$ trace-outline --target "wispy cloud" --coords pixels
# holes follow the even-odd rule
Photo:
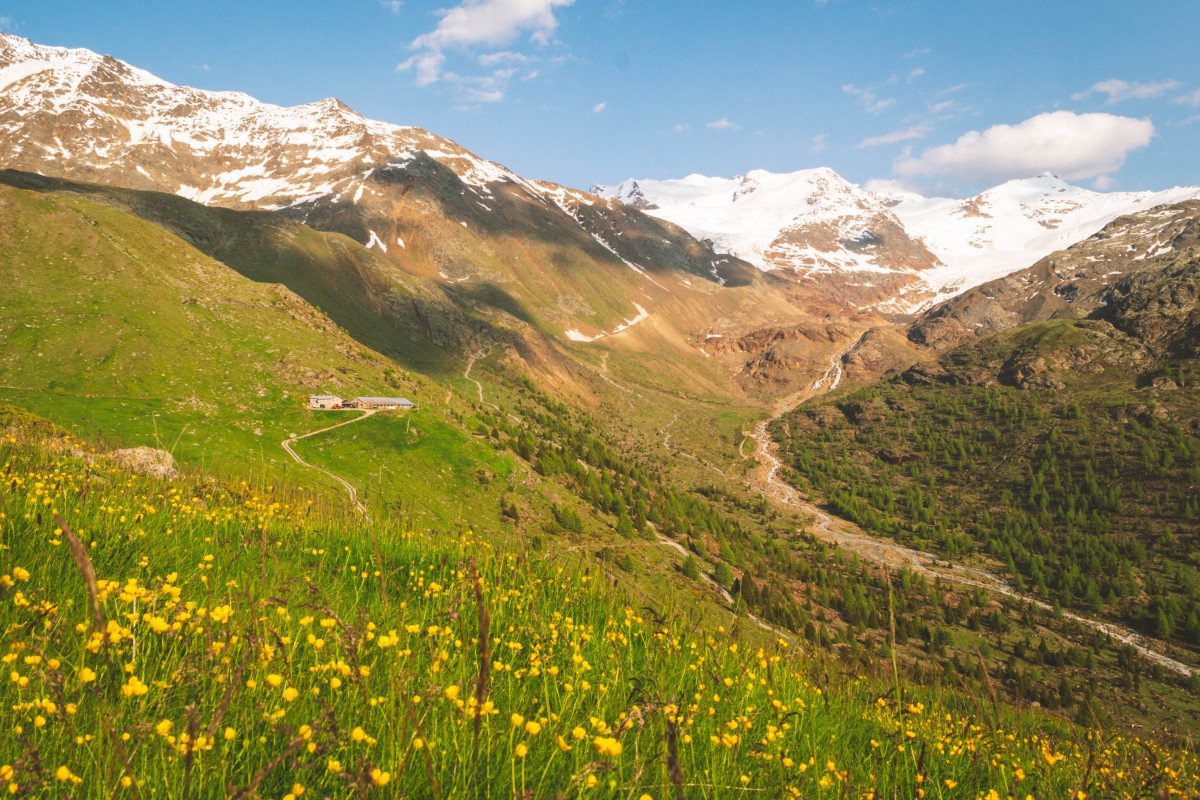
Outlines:
[[[687,133],[690,129],[690,124],[684,123],[679,123],[674,125],[672,129],[674,133],[679,134]]]
[[[822,133],[812,137],[810,147],[810,152],[815,155],[821,153],[829,148],[828,139],[828,134]]]
[[[414,71],[418,86],[426,86],[442,81],[468,87],[468,94],[475,93],[485,102],[494,102],[503,97],[506,70],[498,70],[487,76],[460,76],[445,70],[448,51],[472,51],[482,48],[503,48],[527,35],[530,42],[540,46],[549,45],[558,26],[555,9],[572,4],[575,0],[463,0],[457,6],[438,12],[442,17],[434,29],[415,38],[409,45],[416,53],[396,66],[398,72]],[[502,63],[528,61],[529,57],[521,53],[506,49],[483,53],[478,56],[479,63],[486,68]]]
[[[912,50],[905,53],[902,57],[905,59],[912,59],[926,56],[932,54],[932,48],[927,47]]]
[[[913,82],[924,75],[926,71],[924,67],[917,67],[909,71],[907,78],[907,82],[911,84]]]
[[[445,72],[440,80],[454,87],[458,99],[457,108],[464,110],[482,104],[496,103],[503,100],[509,82],[517,72],[516,68],[509,67],[494,70],[490,73],[478,75],[462,75],[451,72]]]
[[[860,149],[921,139],[928,135],[931,128],[926,124],[920,124],[878,136],[865,138],[856,146]]]
[[[1179,81],[1171,79],[1157,82],[1131,82],[1118,79],[1109,79],[1095,84],[1087,90],[1073,94],[1070,98],[1075,101],[1080,101],[1094,94],[1102,94],[1107,95],[1106,104],[1114,104],[1129,100],[1137,100],[1154,99],[1176,89],[1181,85]]]
[[[593,108],[593,113],[599,114],[605,111],[607,107],[607,102],[598,102]]]
[[[399,13],[403,6],[403,0],[379,0],[381,6],[389,10],[394,15],[399,14]]]
[[[1178,104],[1185,105],[1200,106],[1200,89],[1196,89],[1190,93],[1175,98],[1174,102]]]
[[[867,112],[873,114],[878,114],[895,104],[895,98],[880,98],[872,88],[860,88],[850,83],[842,85],[842,91],[850,96],[855,97]]]
[[[0,31],[11,33],[15,32],[19,27],[15,21],[11,17],[5,16],[0,16]]]
[[[521,64],[527,63],[532,59],[528,56],[518,52],[505,50],[480,55],[477,60],[480,65],[486,67],[492,67],[501,64],[512,64],[514,63]]]
[[[725,117],[709,122],[705,125],[708,129],[722,131],[734,131],[738,130],[740,126],[730,120],[726,117]]]
[[[1000,124],[982,131],[969,131],[954,142],[925,150],[918,157],[907,153],[894,163],[894,172],[905,179],[926,176],[970,181],[1003,180],[1051,171],[1069,180],[1084,180],[1110,174],[1119,170],[1129,152],[1148,145],[1154,134],[1154,127],[1150,120],[1100,113],[1076,114],[1066,110],[1041,114],[1014,125]]]
[[[630,13],[626,7],[625,0],[612,0],[605,8],[603,13],[606,19],[613,20],[621,19]]]

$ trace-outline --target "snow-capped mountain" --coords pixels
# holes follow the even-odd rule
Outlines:
[[[909,232],[923,240],[944,264],[924,275],[944,298],[1023,268],[1051,253],[1066,248],[1096,233],[1117,217],[1164,205],[1200,197],[1200,186],[1175,187],[1161,191],[1100,193],[1069,184],[1049,173],[1034,178],[1009,181],[966,200],[926,198],[911,193],[886,198]]]
[[[731,253],[764,269],[807,282],[816,281],[849,297],[868,298],[866,304],[878,311],[910,313],[979,284],[1028,266],[1045,255],[1086,238],[1122,214],[1200,196],[1200,187],[1181,187],[1158,192],[1099,193],[1072,186],[1051,175],[1011,181],[967,200],[927,198],[914,194],[877,194],[847,182],[831,170],[823,168],[784,174],[756,171],[730,179],[693,175],[677,180],[629,180],[617,186],[594,185],[594,194],[615,198],[684,227],[696,237],[712,241],[718,251]]]
[[[702,240],[710,240],[718,251],[734,254],[764,270],[774,270],[803,283],[828,290],[849,305],[905,313],[928,298],[927,285],[919,274],[943,265],[923,243],[912,238],[884,199],[848,182],[831,169],[822,168],[781,175],[759,170],[729,179],[693,175],[677,180],[629,180],[615,187],[593,186],[592,193],[621,200],[652,215],[672,221]]]
[[[0,34],[0,138],[5,143],[4,166],[45,172],[49,161],[69,159],[73,179],[112,181],[115,169],[126,186],[171,192],[207,204],[277,208],[339,193],[351,196],[360,191],[373,169],[404,165],[420,151],[451,168],[463,181],[479,187],[502,181],[525,183],[520,177],[497,164],[481,159],[454,143],[423,130],[368,120],[333,98],[289,108],[266,104],[242,93],[206,91],[174,85],[116,59],[86,50],[42,46],[12,35]]]
[[[375,250],[404,271],[448,285],[485,283],[501,309],[518,308],[491,286],[524,303],[522,315],[535,308],[550,325],[590,341],[646,318],[656,301],[678,291],[758,278],[751,267],[730,256],[716,256],[682,229],[613,201],[544,181],[529,180],[450,141],[422,129],[368,120],[333,98],[291,108],[267,104],[241,93],[208,91],[177,86],[115,59],[85,50],[42,46],[19,37],[0,33],[0,167],[71,180],[174,194],[206,205],[277,211],[321,230],[342,233]]]
[[[908,331],[909,340],[942,350],[1028,322],[1064,318],[1080,318],[1102,312],[1155,272],[1178,276],[1189,282],[1194,258],[1189,254],[1200,240],[1200,201],[1194,200],[1159,206],[1120,216],[1096,233],[1064,249],[1057,250],[1031,266],[976,286],[923,313]],[[1182,323],[1195,313],[1195,295],[1190,288],[1175,289],[1160,296],[1155,316],[1175,317],[1175,323]],[[1158,338],[1155,331],[1135,331],[1142,340]],[[1174,328],[1174,324],[1157,326]]]

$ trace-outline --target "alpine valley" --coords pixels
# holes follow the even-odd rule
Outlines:
[[[284,796],[446,796],[722,797],[736,785],[779,796],[978,796],[1003,783],[1011,796],[1198,796],[1194,727],[1200,716],[1200,202],[1200,186],[1104,194],[1044,174],[1007,182],[964,200],[868,190],[825,168],[570,187],[520,175],[427,130],[368,120],[334,98],[284,109],[242,94],[178,87],[108,55],[44,46],[0,32],[0,463],[0,648],[15,677],[0,690],[0,774],[19,796],[55,796],[77,777],[91,796]],[[407,397],[413,410],[352,409],[352,398]],[[57,769],[74,742],[96,754]]]

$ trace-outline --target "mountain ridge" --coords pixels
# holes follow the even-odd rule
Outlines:
[[[912,315],[974,286],[1025,267],[1052,252],[1090,236],[1118,216],[1144,208],[1200,197],[1200,186],[1177,187],[1157,192],[1099,193],[1073,186],[1048,173],[1033,178],[1012,180],[967,199],[923,197],[914,193],[877,193],[852,184],[827,167],[779,174],[760,169],[727,180],[695,174],[676,180],[630,179],[616,186],[594,185],[592,191],[677,223],[699,238],[713,241],[716,250],[732,253],[763,269],[807,283],[825,283],[828,292],[843,290],[851,302],[867,300],[858,307],[887,314]],[[865,281],[873,290],[854,289]]]

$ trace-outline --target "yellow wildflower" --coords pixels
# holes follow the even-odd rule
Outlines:
[[[596,750],[602,755],[615,758],[620,755],[622,748],[621,742],[613,737],[597,737],[593,740],[593,744]]]

